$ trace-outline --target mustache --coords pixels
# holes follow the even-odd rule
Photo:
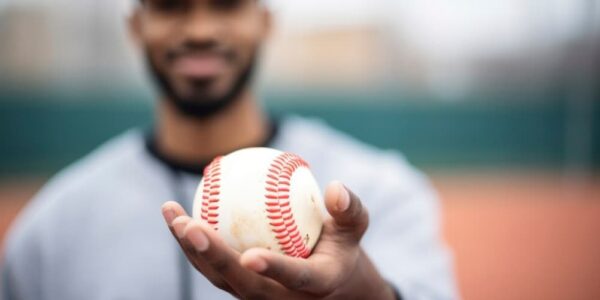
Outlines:
[[[172,62],[180,57],[199,55],[198,56],[208,55],[221,56],[227,61],[232,62],[235,58],[235,53],[231,49],[213,41],[200,42],[192,41],[186,41],[180,45],[167,51],[166,54],[167,61]]]

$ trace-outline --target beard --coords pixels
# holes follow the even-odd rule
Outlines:
[[[171,102],[180,113],[189,117],[199,119],[204,119],[215,115],[229,107],[239,99],[241,94],[248,85],[254,73],[257,59],[257,51],[252,55],[250,61],[241,71],[234,80],[233,83],[226,92],[221,95],[210,95],[206,91],[210,82],[203,81],[193,82],[195,91],[188,96],[184,96],[177,92],[173,85],[169,80],[167,75],[157,66],[151,58],[147,50],[145,55],[146,61],[146,65],[153,80],[165,100]]]

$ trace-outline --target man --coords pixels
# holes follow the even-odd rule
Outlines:
[[[451,299],[456,297],[448,257],[439,240],[436,199],[425,179],[415,171],[397,154],[375,150],[331,129],[317,121],[291,117],[275,122],[267,117],[259,105],[250,83],[259,51],[272,26],[268,9],[257,0],[144,0],[137,5],[128,21],[131,35],[142,52],[161,92],[154,129],[146,134],[133,130],[111,141],[52,180],[20,216],[8,240],[3,271],[3,294],[6,299],[218,299],[234,297],[246,299]],[[336,177],[353,191],[335,180],[327,186],[325,196],[326,206],[331,216],[326,222],[319,242],[309,259],[291,258],[260,249],[239,253],[226,246],[213,231],[187,215],[203,168],[213,157],[244,147],[263,145],[298,154],[311,163],[313,171],[322,187]],[[180,201],[163,203],[169,199]]]

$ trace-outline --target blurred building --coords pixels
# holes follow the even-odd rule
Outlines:
[[[64,0],[51,1],[39,0],[7,1],[0,10],[0,34],[5,42],[0,44],[0,67],[3,71],[0,78],[7,82],[15,82],[33,88],[41,86],[47,87],[51,86],[69,88],[73,88],[79,85],[93,85],[99,82],[110,81],[117,83],[124,81],[131,82],[139,72],[135,67],[135,59],[130,50],[126,36],[124,16],[116,4],[123,1],[96,1],[86,0],[82,1]]]
[[[460,99],[477,90],[543,90],[572,83],[568,74],[579,71],[581,61],[596,60],[597,52],[590,51],[591,38],[598,35],[598,21],[591,18],[599,9],[592,1],[550,0],[491,0],[474,3],[427,0],[416,1],[372,0],[289,1],[271,0],[278,26],[273,37],[263,76],[265,85],[322,85],[344,87],[386,85],[430,93],[441,99]],[[0,33],[4,42],[0,46],[0,66],[4,80],[36,85],[40,83],[72,87],[74,82],[83,85],[108,81],[127,82],[138,88],[143,84],[142,69],[127,40],[124,8],[129,2],[125,0],[94,1],[90,0],[49,0],[5,1],[0,7]]]

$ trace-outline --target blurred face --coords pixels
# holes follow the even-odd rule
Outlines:
[[[130,21],[131,31],[145,53],[148,66],[159,87],[167,100],[173,102],[184,114],[201,117],[212,114],[236,100],[248,85],[259,49],[269,30],[269,14],[257,0],[143,0]]]

